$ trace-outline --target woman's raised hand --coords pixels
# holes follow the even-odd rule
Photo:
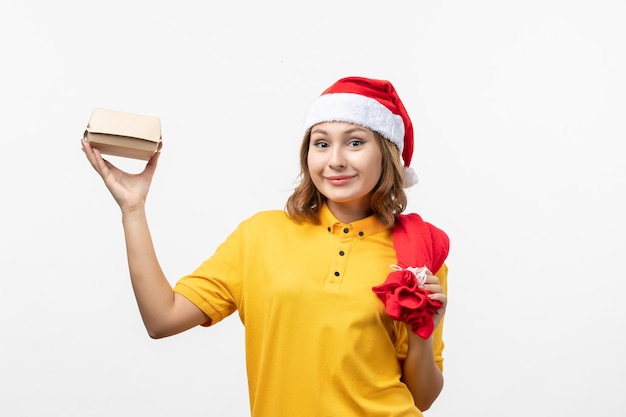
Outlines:
[[[82,149],[90,163],[103,180],[106,186],[109,190],[120,207],[122,211],[131,211],[137,208],[144,206],[154,173],[156,169],[160,152],[157,152],[147,163],[143,171],[138,174],[129,174],[119,169],[103,158],[100,152],[96,149],[92,148],[88,142],[82,139]]]

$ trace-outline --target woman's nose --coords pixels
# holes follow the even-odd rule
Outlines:
[[[340,148],[342,147],[335,147],[332,151],[329,163],[329,166],[334,169],[338,169],[346,167],[344,151]]]

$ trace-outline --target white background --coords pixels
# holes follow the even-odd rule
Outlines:
[[[451,238],[449,304],[445,332],[445,389],[427,416],[622,416],[626,414],[625,267],[625,187],[626,8],[622,1],[265,1],[202,2],[198,1],[12,1],[0,3],[0,251],[0,416],[244,416],[248,414],[242,328],[236,314],[212,329],[196,329],[165,340],[151,341],[143,328],[128,279],[119,209],[81,152],[79,140],[94,106],[160,116],[165,144],[148,202],[149,219],[161,264],[172,283],[202,262],[240,221],[259,210],[282,208],[296,181],[301,119],[306,106],[336,79],[352,74],[392,80],[414,120],[416,136],[414,164],[421,182],[409,191],[410,208],[448,232]],[[117,159],[123,168],[138,172],[144,163]]]

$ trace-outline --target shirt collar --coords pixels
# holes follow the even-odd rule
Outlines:
[[[320,210],[319,217],[321,225],[329,231],[330,233],[342,236],[358,237],[363,238],[385,230],[387,229],[378,219],[375,215],[372,215],[367,217],[347,224],[339,221],[332,213],[325,202]]]

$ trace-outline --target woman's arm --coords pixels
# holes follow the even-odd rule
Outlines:
[[[415,404],[421,411],[428,410],[442,390],[444,381],[442,372],[435,360],[434,347],[434,335],[425,340],[411,331],[407,325],[408,339],[408,351],[403,366],[403,380],[413,395]],[[429,298],[442,302],[442,306],[433,317],[434,325],[437,328],[445,313],[447,302],[447,297],[440,283],[439,278],[429,272],[425,285],[425,289],[430,292]]]
[[[145,214],[145,202],[158,161],[159,153],[155,154],[148,162],[143,172],[139,174],[129,174],[120,170],[104,159],[98,150],[92,148],[87,141],[82,140],[83,150],[92,166],[100,175],[122,211],[122,220],[127,252],[127,257],[132,286],[145,327],[152,338],[160,338],[178,333],[208,321],[208,317],[198,308],[183,296],[174,293],[158,262]]]
[[[157,259],[143,207],[130,211],[123,211],[122,220],[125,236],[129,269],[133,289],[146,330],[151,338],[160,338],[179,333],[197,325],[205,323],[210,319],[202,311],[182,295],[174,293],[161,268]]]
[[[433,336],[425,340],[412,332],[409,327],[409,345],[407,355],[403,367],[403,380],[411,392],[413,396],[415,404],[421,411],[427,410],[437,398],[443,387],[443,376],[441,371],[436,364],[433,351]]]

